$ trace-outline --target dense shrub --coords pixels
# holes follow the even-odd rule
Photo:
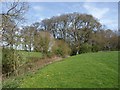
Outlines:
[[[98,45],[93,45],[92,48],[92,52],[98,52],[100,50],[100,46]]]
[[[49,59],[50,58],[55,55],[51,52],[49,50],[46,55]]]
[[[70,55],[71,50],[66,42],[62,40],[56,40],[52,48],[52,51],[55,55],[65,57],[68,55]]]
[[[92,46],[87,43],[83,43],[85,44],[82,44],[80,49],[80,53],[85,53],[93,51],[92,50]]]
[[[77,54],[77,51],[76,46],[72,45],[71,47],[71,51],[70,55],[72,56]]]
[[[39,32],[34,36],[34,42],[35,40],[34,45],[35,52],[36,51],[44,53],[47,53],[49,48],[49,45],[51,41],[51,36],[49,32],[41,31]]]
[[[13,49],[9,49],[5,48],[7,49],[4,48],[2,51],[2,73],[7,75],[8,73],[8,76],[12,74],[16,74],[15,75],[17,74],[17,70],[20,64],[20,60],[22,60],[21,56],[17,53],[18,52]]]

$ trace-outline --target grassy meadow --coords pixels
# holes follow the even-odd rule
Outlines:
[[[31,61],[31,58],[42,58],[42,53],[38,52],[32,52],[22,51],[18,51],[18,52],[21,56],[23,59],[24,64],[25,63]]]
[[[31,74],[29,73],[24,76],[18,77],[15,80],[15,77],[11,83],[11,79],[10,79],[4,83],[4,87],[11,87],[30,88],[114,88],[118,87],[118,52],[116,51],[109,51],[111,52],[106,52],[90,53],[82,54],[66,58],[63,60],[49,65],[43,68],[38,70],[35,74]]]

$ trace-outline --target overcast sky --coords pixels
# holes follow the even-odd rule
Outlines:
[[[30,24],[34,23],[35,22],[39,22],[43,19],[52,17],[53,16],[61,15],[61,14],[77,12],[82,13],[91,14],[96,18],[104,25],[108,28],[115,30],[119,29],[118,28],[118,3],[117,1],[119,0],[114,0],[117,2],[94,2],[95,1],[100,1],[98,0],[92,0],[93,2],[89,2],[90,0],[85,0],[88,1],[88,2],[35,2],[32,0],[32,2],[29,2],[30,6],[29,10],[26,15],[25,17],[27,20],[24,24],[25,26],[25,23]]]

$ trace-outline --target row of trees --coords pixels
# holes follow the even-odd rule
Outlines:
[[[7,47],[15,49],[20,49],[28,51],[34,51],[47,52],[50,46],[50,42],[52,42],[52,38],[56,39],[60,39],[67,43],[72,50],[71,55],[79,54],[86,51],[86,50],[84,51],[84,48],[88,48],[89,46],[89,50],[87,51],[92,51],[111,50],[117,50],[118,48],[118,39],[119,35],[118,35],[117,31],[111,31],[113,30],[103,28],[103,26],[99,23],[100,22],[91,15],[75,13],[70,13],[72,14],[60,15],[62,16],[53,17],[49,19],[42,20],[41,22],[37,22],[29,26],[23,26],[22,29],[19,29],[16,25],[15,27],[15,22],[7,22],[8,24],[3,29],[3,47]],[[44,50],[45,49],[47,50]]]
[[[66,14],[50,18],[51,19],[45,19],[40,22],[37,22],[29,26],[25,26],[20,30],[19,35],[21,35],[22,40],[20,39],[21,42],[24,47],[23,48],[24,50],[35,51],[39,51],[43,52],[45,48],[46,53],[50,46],[50,42],[52,42],[52,39],[49,38],[52,38],[62,40],[68,44],[68,45],[71,49],[71,55],[74,55],[79,54],[85,52],[91,51],[95,51],[114,50],[118,50],[118,38],[119,36],[117,31],[113,31],[109,29],[105,29],[101,23],[95,18],[91,15],[76,13],[69,13],[71,14]],[[44,34],[43,35],[43,30],[46,33]],[[44,36],[44,39],[40,38]]]
[[[51,32],[55,39],[55,37],[57,37],[62,39],[69,44],[72,50],[73,54],[81,53],[82,51],[82,46],[86,46],[84,45],[89,44],[85,47],[92,47],[92,51],[107,50],[117,50],[118,48],[118,33],[113,31],[109,29],[105,29],[98,20],[91,15],[75,13],[70,13],[72,14],[67,14],[55,17],[49,18],[51,19],[46,19],[41,22],[41,26],[43,29],[43,30]],[[95,49],[97,50],[94,50]]]

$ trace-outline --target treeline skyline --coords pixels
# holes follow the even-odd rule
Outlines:
[[[36,37],[41,36],[40,33],[42,31],[46,31],[56,39],[60,39],[65,41],[71,48],[74,54],[79,53],[81,53],[81,49],[85,46],[87,46],[84,48],[90,48],[90,51],[94,51],[109,50],[117,50],[118,48],[118,33],[117,31],[113,31],[104,27],[96,18],[91,15],[87,14],[74,13],[70,13],[68,14],[63,14],[59,16],[54,16],[49,19],[45,19],[40,22],[36,22],[31,25],[27,26],[23,26],[20,30],[17,26],[14,26],[14,23],[16,22],[9,22],[10,27],[9,25],[8,29],[6,26],[4,29],[4,33],[5,37],[3,37],[3,40],[6,40],[8,41],[4,41],[8,44],[8,47],[14,48],[14,47],[18,48],[21,44],[22,46],[22,50],[35,51],[35,47],[36,48],[38,49],[37,46],[41,43],[37,43],[35,46],[35,43],[41,41],[40,39],[35,39]],[[8,36],[7,39],[6,39],[6,35],[11,34],[11,36]],[[11,27],[15,28],[13,29],[10,30]],[[93,46],[94,48],[96,50],[93,50]],[[51,41],[47,42],[50,43],[50,42]],[[49,47],[48,45],[47,47]]]

